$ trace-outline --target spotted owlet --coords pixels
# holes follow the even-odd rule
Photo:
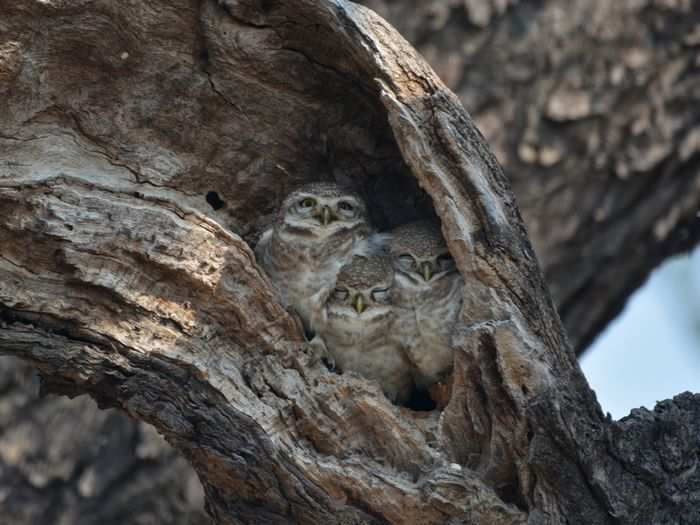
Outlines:
[[[394,335],[404,346],[413,365],[416,384],[419,388],[427,389],[434,384],[445,379],[453,366],[453,352],[451,348],[451,337],[453,328],[462,304],[463,279],[458,271],[441,234],[439,225],[428,221],[420,221],[401,226],[391,232],[390,247],[395,274],[393,297],[397,318],[394,328]]]
[[[391,336],[391,328],[395,315],[392,304],[393,271],[390,257],[383,255],[364,256],[355,256],[350,263],[342,268],[337,278],[336,286],[327,301],[319,333],[337,367],[342,371],[354,371],[367,378],[378,381],[386,396],[395,403],[406,403],[413,387],[410,365],[402,348]]]
[[[362,251],[370,232],[365,203],[358,195],[335,184],[318,182],[306,185],[289,194],[282,204],[274,224],[262,236],[256,248],[256,258],[270,278],[278,293],[281,302],[298,313],[307,331],[313,331],[316,317],[320,314],[327,296],[333,288],[338,271],[357,252]]]

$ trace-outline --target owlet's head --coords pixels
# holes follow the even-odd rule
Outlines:
[[[371,255],[369,256],[354,256],[352,261],[343,267],[338,275],[335,288],[328,299],[328,312],[330,316],[357,317],[370,318],[386,315],[391,310],[391,297],[390,293],[393,280],[393,271],[390,257],[383,255]]]
[[[325,238],[341,231],[367,226],[367,210],[364,202],[359,195],[334,183],[328,182],[318,182],[305,185],[288,195],[282,204],[278,219],[286,229],[297,235]]]
[[[421,286],[429,286],[436,281],[457,272],[455,263],[449,252],[438,224],[430,221],[419,221],[400,226],[391,232],[390,241],[390,248],[394,268],[398,276],[405,278],[414,285]]]

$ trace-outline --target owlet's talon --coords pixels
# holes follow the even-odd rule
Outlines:
[[[309,342],[309,346],[312,350],[314,364],[321,362],[325,363],[329,370],[334,371],[335,369],[335,360],[322,339],[318,334]]]

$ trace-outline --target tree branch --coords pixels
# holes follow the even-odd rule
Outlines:
[[[217,523],[610,523],[613,512],[622,523],[642,523],[645,516],[630,500],[645,481],[609,448],[610,422],[605,420],[578,367],[542,279],[503,172],[461,104],[414,51],[386,22],[364,8],[342,1],[232,1],[191,5],[10,5],[7,25],[16,31],[25,64],[11,82],[7,137],[0,144],[6,163],[0,175],[0,351],[32,361],[46,379],[46,387],[64,393],[88,392],[105,406],[119,406],[132,417],[152,424],[191,462],[204,486],[208,512]],[[320,364],[290,316],[277,304],[248,244],[288,190],[303,181],[331,178],[348,182],[368,197],[375,223],[384,228],[435,213],[466,283],[464,311],[454,339],[456,366],[452,399],[443,412],[422,413],[389,404],[375,384],[351,374],[335,375]],[[51,24],[52,32],[35,31],[45,40],[20,41],[27,20],[37,28]],[[622,483],[631,492],[613,496]]]
[[[415,45],[467,107],[497,155],[509,177],[550,290],[577,354],[620,312],[630,294],[639,287],[653,269],[666,257],[692,248],[700,239],[700,222],[695,214],[700,207],[700,183],[697,176],[700,159],[700,77],[695,74],[700,6],[697,0],[685,2],[610,2],[585,0],[448,2],[441,1],[366,0],[362,2],[381,14]]]

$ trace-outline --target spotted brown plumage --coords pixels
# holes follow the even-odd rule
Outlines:
[[[406,403],[413,385],[409,361],[399,343],[392,338],[392,326],[395,320],[395,313],[392,302],[393,271],[390,257],[383,255],[357,256],[339,272],[335,288],[327,300],[318,332],[337,368],[345,372],[351,371],[378,382],[386,396],[395,403]]]
[[[387,257],[378,256],[366,257],[359,261],[353,261],[355,264],[349,264],[343,267],[339,273],[337,281],[346,286],[357,288],[363,286],[368,282],[374,281],[386,283],[390,285],[393,278],[393,270],[391,264],[391,260]]]
[[[305,185],[289,194],[283,201],[274,224],[262,236],[255,250],[258,262],[272,281],[282,304],[298,313],[307,331],[313,331],[316,318],[320,313],[329,291],[333,288],[338,271],[356,253],[362,253],[366,248],[366,241],[370,233],[366,205],[359,195],[334,183],[318,182]]]
[[[434,384],[445,379],[453,366],[453,351],[451,345],[452,332],[462,304],[463,279],[456,268],[437,223],[422,221],[400,226],[391,232],[389,244],[395,274],[393,296],[397,319],[393,326],[394,337],[403,344],[411,362],[417,387],[428,388]]]
[[[439,224],[429,221],[417,221],[400,226],[391,231],[390,247],[392,254],[399,255],[403,253],[410,253],[418,257],[430,257],[436,254],[449,254],[446,244],[440,232]]]

